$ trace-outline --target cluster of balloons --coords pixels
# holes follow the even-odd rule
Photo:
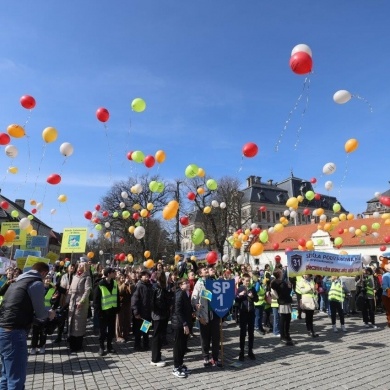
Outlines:
[[[135,151],[131,151],[127,153],[127,159],[135,162],[141,164],[143,163],[147,168],[150,168],[154,166],[156,162],[160,164],[164,162],[166,158],[166,153],[162,150],[158,150],[153,157],[153,155],[146,155],[141,151],[137,150]]]
[[[312,52],[309,46],[305,44],[297,44],[293,49],[291,53],[290,62],[289,62],[291,70],[295,73],[299,75],[303,75],[311,72],[313,67]]]
[[[133,111],[138,113],[143,112],[146,108],[146,102],[141,98],[135,98],[131,103],[131,107]],[[108,121],[110,117],[110,114],[107,108],[103,107],[99,107],[96,112],[96,117],[99,121],[104,123]]]
[[[188,178],[203,177],[205,176],[205,172],[203,168],[198,167],[198,165],[194,164],[190,164],[186,167],[185,172],[185,176]]]

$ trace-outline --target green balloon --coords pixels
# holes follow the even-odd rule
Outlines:
[[[268,242],[269,237],[268,236],[268,232],[267,230],[263,230],[260,234],[260,236],[259,237],[261,242],[264,243]]]
[[[34,218],[34,216],[32,215],[28,215],[28,217],[26,217],[30,220],[33,220]]]
[[[372,224],[372,228],[373,230],[377,230],[380,229],[380,225],[381,227],[380,223],[376,222]]]
[[[160,182],[157,182],[157,188],[155,192],[159,193],[163,192],[165,187],[164,183]]]
[[[305,194],[306,199],[310,201],[314,199],[315,195],[313,191],[307,191]]]
[[[130,216],[130,212],[127,210],[126,210],[122,212],[122,218],[125,219],[129,218]]]
[[[143,162],[145,157],[143,152],[141,151],[134,151],[131,155],[132,160],[138,163],[142,163]]]
[[[344,240],[340,237],[336,237],[334,241],[334,243],[337,247],[338,246],[342,245],[343,241]]]
[[[188,165],[185,171],[185,176],[188,178],[193,178],[197,176],[199,168],[196,164],[191,164],[189,165]]]
[[[96,224],[95,227],[96,230],[98,231],[102,230],[102,225],[100,224]]]
[[[317,241],[317,245],[323,245],[324,244],[324,240],[322,239],[318,239]]]
[[[156,181],[151,181],[149,184],[149,188],[151,192],[157,192],[158,186],[158,182]]]
[[[140,222],[136,222],[135,225],[136,227],[141,226],[141,223]]]
[[[116,210],[113,214],[113,217],[116,218],[120,215],[119,214]]]
[[[209,179],[208,181],[207,179],[206,185],[208,189],[214,191],[212,190],[216,190],[218,186],[217,182],[213,179]]]
[[[360,242],[361,244],[365,244],[367,242],[363,239],[361,239]]]
[[[146,108],[146,102],[141,98],[135,98],[132,102],[131,104],[132,110],[139,113],[144,111]]]
[[[202,229],[198,228],[197,229],[196,228],[192,234],[192,238],[191,236],[192,242],[196,245],[198,245],[202,243],[204,239],[204,233]]]
[[[333,207],[333,211],[336,213],[340,211],[341,209],[341,205],[338,203],[334,203],[332,209]]]
[[[361,227],[360,228],[362,232],[366,232],[368,229],[369,228],[365,225],[361,225]]]
[[[15,218],[17,218],[19,216],[19,212],[17,210],[13,210],[11,213],[11,216]]]

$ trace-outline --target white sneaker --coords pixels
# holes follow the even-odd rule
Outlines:
[[[342,324],[341,328],[343,332],[347,332],[347,330],[344,324],[343,326]]]
[[[371,324],[371,328],[374,329],[378,329],[378,328],[375,324]]]
[[[229,326],[227,322],[223,321],[225,322],[222,322],[222,326],[224,327],[228,327]]]
[[[36,352],[36,348],[31,348],[30,353],[30,355],[36,355],[37,351]]]
[[[370,325],[368,323],[364,323],[364,327],[366,328],[370,328]]]
[[[333,325],[333,332],[336,333],[338,332],[338,330],[336,326],[337,325]]]
[[[186,378],[187,376],[187,374],[183,371],[180,370],[180,368],[174,368],[172,372],[173,375],[179,378]]]
[[[41,354],[45,354],[45,347],[41,347],[39,353]]]
[[[167,364],[166,363],[165,361],[160,361],[158,362],[150,362],[150,366],[151,365],[158,367],[163,367]]]

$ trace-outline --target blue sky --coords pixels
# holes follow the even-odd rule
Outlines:
[[[0,189],[9,198],[33,199],[44,204],[39,217],[58,231],[70,226],[88,226],[83,213],[98,204],[113,182],[135,174],[158,173],[166,179],[181,178],[187,165],[194,162],[215,179],[225,175],[239,177],[243,184],[250,174],[279,181],[289,176],[291,169],[298,178],[318,178],[317,192],[326,193],[324,182],[330,179],[334,184],[333,194],[353,213],[362,212],[376,191],[383,192],[389,188],[388,164],[390,101],[388,74],[390,59],[386,44],[390,31],[388,20],[390,5],[386,0],[371,2],[357,0],[340,2],[233,0],[195,1],[70,1],[53,3],[38,0],[2,3],[0,10],[0,123],[3,133],[10,123],[26,124],[27,137],[10,141],[19,149],[19,155],[12,161],[0,150]],[[307,93],[309,104],[303,116],[306,96],[291,117],[277,153],[274,147],[281,135],[284,125],[302,90],[305,77],[294,74],[289,67],[291,49],[300,42],[311,46],[314,64]],[[166,152],[166,162],[151,169],[130,162],[125,158],[128,150],[138,150],[154,155],[159,148]],[[332,95],[341,88],[368,100],[374,111],[363,101],[355,98],[343,105],[334,104]],[[41,133],[49,125],[58,130],[58,141],[44,146]],[[19,99],[24,93],[34,96],[38,104],[31,113],[20,106]],[[260,150],[256,157],[242,159],[242,145],[254,141]],[[106,128],[94,117],[97,107],[106,107],[111,115]],[[142,97],[148,104],[144,113],[131,112],[130,103],[135,97]],[[359,140],[359,149],[347,156],[343,145],[350,137]],[[74,154],[66,159],[58,152],[62,142],[70,142],[74,147]],[[46,177],[53,173],[61,173],[62,183],[56,186],[46,185]],[[330,176],[322,176],[322,166],[329,162],[336,163],[337,172]],[[9,166],[18,166],[17,175],[5,174]],[[58,194],[66,194],[69,200],[62,204],[57,201]]]

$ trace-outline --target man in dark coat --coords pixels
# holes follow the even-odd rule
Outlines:
[[[134,349],[138,351],[141,350],[141,334],[143,338],[143,349],[148,351],[149,347],[149,340],[148,333],[141,332],[141,327],[144,320],[151,321],[151,312],[152,310],[151,305],[153,297],[153,288],[150,282],[149,283],[150,276],[148,271],[142,271],[140,274],[140,279],[136,286],[135,292],[134,292],[131,300],[131,304],[133,315],[133,329],[135,340]]]
[[[185,378],[190,372],[185,365],[183,365],[184,356],[187,348],[187,339],[190,332],[190,324],[192,320],[192,307],[189,292],[189,282],[185,279],[178,279],[178,288],[175,295],[175,299],[174,308],[171,321],[172,328],[174,329],[174,341],[173,352],[174,364],[173,375],[180,378]]]

